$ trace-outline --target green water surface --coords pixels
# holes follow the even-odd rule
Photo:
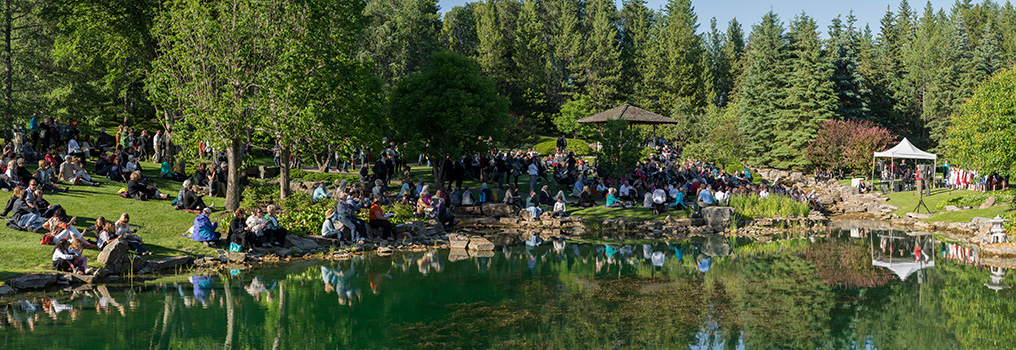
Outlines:
[[[804,238],[763,243],[718,236],[648,244],[545,243],[539,246],[501,247],[487,253],[441,250],[380,256],[374,255],[341,261],[306,261],[253,271],[207,276],[183,276],[173,281],[0,299],[0,343],[3,349],[639,349],[973,349],[1013,348],[1016,332],[1016,300],[1005,284],[1004,269],[990,270],[974,251],[958,250],[931,237],[909,237],[898,232],[881,236]],[[888,267],[873,267],[872,259],[894,262]],[[920,268],[902,271],[899,264],[916,262]]]

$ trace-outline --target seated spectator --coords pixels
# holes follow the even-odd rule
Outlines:
[[[53,171],[50,163],[43,160],[38,161],[38,167],[35,174],[35,177],[39,184],[42,189],[50,191],[59,192],[66,192],[66,189],[62,189],[53,184],[52,180],[53,178]]]
[[[183,181],[187,179],[187,177],[181,174],[179,174],[173,171],[170,163],[169,162],[169,157],[163,157],[162,162],[160,165],[160,178],[169,179],[175,181]]]
[[[12,216],[13,220],[20,229],[31,231],[37,231],[41,229],[46,222],[28,201],[27,190],[21,187],[16,187],[13,192],[15,200],[12,204]]]
[[[464,187],[462,191],[462,198],[461,205],[464,206],[471,206],[476,205],[476,201],[473,199],[473,195],[469,188],[468,187]]]
[[[698,197],[697,203],[699,207],[705,207],[713,205],[715,201],[711,191],[711,187],[707,186],[700,191]]]
[[[462,204],[462,192],[460,188],[456,187],[451,193],[450,198],[450,206],[453,207],[461,206]]]
[[[256,239],[250,227],[247,226],[244,217],[244,213],[243,209],[239,208],[234,211],[234,215],[230,222],[229,230],[227,233],[228,240],[230,243],[230,251],[237,251],[252,252],[256,244]]]
[[[543,212],[540,206],[539,200],[535,191],[530,191],[530,194],[526,201],[526,205],[525,210],[531,213],[530,219],[534,220],[539,218]]]
[[[374,181],[375,185],[372,189],[372,198],[381,199],[383,204],[387,205],[387,199],[385,195],[386,191],[386,186],[382,180],[379,179]]]
[[[208,185],[209,178],[209,174],[207,168],[207,163],[199,163],[197,168],[192,175],[191,179],[194,186],[199,186],[203,187]]]
[[[213,208],[214,202],[212,206],[206,206],[203,200],[203,196],[198,195],[192,188],[193,187],[190,179],[183,181],[182,188],[179,197],[178,206],[182,209],[202,211],[205,207]]]
[[[82,231],[81,230],[82,235],[91,232],[95,234],[97,239],[99,234],[102,230],[105,225],[108,221],[102,216],[100,216],[95,219],[95,223],[91,226]]]
[[[683,187],[679,188],[674,196],[674,201],[671,205],[672,208],[680,209],[682,210],[686,208],[684,201],[685,199],[685,191]]]
[[[446,230],[451,230],[455,223],[454,216],[449,209],[444,203],[446,201],[442,198],[438,198],[440,199],[436,199],[434,207],[431,216],[442,224]]]
[[[615,188],[609,188],[606,198],[606,208],[625,208],[628,206],[618,198],[616,194],[618,190]]]
[[[212,223],[209,217],[212,212],[212,208],[206,206],[202,211],[194,220],[192,238],[193,240],[204,243],[205,245],[214,247],[220,238],[220,236],[216,231],[219,223]]]
[[[577,203],[578,207],[586,208],[593,207],[597,205],[591,194],[590,187],[585,185],[579,195],[579,200]]]
[[[250,232],[253,233],[254,246],[270,247],[271,246],[266,238],[265,232],[268,222],[260,208],[254,208],[252,214],[246,219],[246,227],[248,227]]]
[[[322,225],[321,230],[321,235],[326,238],[334,238],[345,239],[342,237],[341,224],[334,219],[335,215],[335,209],[328,209],[325,214],[325,219]]]
[[[494,200],[492,190],[488,186],[486,182],[482,182],[482,187],[480,191],[479,200],[478,202],[481,204],[495,201]]]
[[[33,203],[37,212],[39,212],[41,217],[45,219],[51,218],[59,210],[63,210],[60,204],[52,205],[44,199],[42,189],[37,189],[34,193]]]
[[[127,192],[129,197],[134,199],[143,201],[150,199],[167,199],[167,195],[163,194],[154,186],[148,185],[143,183],[141,173],[140,171],[136,171],[130,174],[130,180],[127,185]]]
[[[87,258],[80,256],[80,252],[73,251],[71,248],[71,243],[65,240],[55,245],[52,256],[52,263],[53,269],[57,271],[68,272],[79,274],[84,274],[87,269]]]
[[[130,218],[127,213],[123,213],[118,221],[114,223],[114,232],[115,236],[111,239],[122,239],[128,244],[128,248],[140,255],[150,255],[151,253],[142,246],[143,242],[142,238],[135,233],[139,232],[135,229],[131,229],[129,224]],[[107,238],[107,243],[110,241]]]
[[[520,194],[518,194],[518,190],[517,185],[510,184],[505,192],[505,197],[503,203],[511,205],[517,208],[523,208],[523,200]]]
[[[370,208],[368,225],[373,228],[381,230],[380,238],[388,240],[392,239],[392,231],[393,227],[391,223],[388,219],[394,215],[384,213],[381,203],[381,199],[375,198]]]
[[[417,201],[415,215],[421,216],[429,214],[432,209],[431,202],[432,198],[429,192],[429,185],[423,185],[419,193],[419,197]]]
[[[645,192],[643,196],[643,202],[642,207],[647,208],[652,208],[653,204],[652,193],[648,192]]]
[[[70,162],[71,164],[71,170],[73,173],[74,180],[70,182],[74,184],[94,186],[99,186],[99,183],[93,180],[91,176],[83,168],[81,163],[81,159],[77,158],[72,158]]]
[[[285,242],[285,237],[287,233],[286,229],[281,227],[277,218],[275,205],[268,205],[264,218],[266,219],[266,223],[264,231],[266,237],[269,243],[278,246],[282,246]]]
[[[652,195],[653,209],[653,214],[657,215],[666,210],[667,206],[667,196],[666,192],[662,188],[658,188],[653,191]]]
[[[557,196],[557,200],[553,207],[553,210],[550,217],[555,217],[560,218],[568,216],[567,211],[566,204],[563,191],[559,191]]]
[[[332,197],[332,195],[327,193],[324,186],[324,182],[318,183],[313,192],[312,199],[314,203],[319,202],[323,199],[327,199]]]
[[[544,184],[541,188],[539,195],[539,201],[541,205],[553,206],[555,202],[549,193],[548,186]]]

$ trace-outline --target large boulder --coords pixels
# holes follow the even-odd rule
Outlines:
[[[285,245],[288,248],[294,248],[299,249],[305,251],[311,251],[316,250],[320,248],[319,244],[313,240],[301,237],[297,235],[287,235]]]
[[[731,207],[706,207],[702,209],[702,216],[705,221],[707,226],[714,227],[728,227],[734,215],[734,209]]]
[[[484,237],[473,236],[475,237],[471,237],[468,245],[468,249],[471,250],[486,251],[490,251],[494,250],[495,245]]]
[[[985,202],[980,205],[979,209],[986,209],[992,207],[996,202],[996,198],[992,196],[993,197],[988,197],[985,201]]]
[[[169,257],[153,260],[148,261],[149,268],[153,271],[157,271],[167,269],[172,269],[187,266],[191,264],[194,259],[188,256],[172,256],[174,257]]]
[[[108,243],[100,253],[97,259],[98,262],[105,265],[110,266],[118,265],[127,261],[128,244],[123,239],[118,239],[118,240]]]
[[[484,203],[482,206],[482,213],[487,216],[496,218],[507,217],[511,217],[515,216],[516,212],[513,206],[508,204],[500,203]]]
[[[56,274],[29,274],[13,278],[10,279],[10,286],[18,290],[42,289],[51,286],[56,283],[60,276]]]
[[[448,234],[447,237],[451,249],[466,249],[469,243],[469,238],[463,235],[457,234]]]

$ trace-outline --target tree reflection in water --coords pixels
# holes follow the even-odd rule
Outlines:
[[[886,269],[871,267],[869,241],[819,237],[813,244],[806,240],[754,243],[721,237],[679,242],[587,244],[561,243],[502,249],[495,253],[434,251],[322,263],[302,262],[261,270],[254,274],[181,277],[141,287],[105,287],[10,301],[0,311],[0,342],[5,348],[74,347],[154,348],[167,349],[216,348],[300,349],[367,348],[677,348],[691,346],[714,349],[743,347],[793,349],[842,348],[906,349],[919,348],[1005,348],[1016,339],[1011,289],[989,290],[989,270],[942,259],[922,277],[900,281]],[[695,262],[705,256],[713,259],[709,272],[701,273]],[[41,336],[55,332],[74,335],[73,339]]]

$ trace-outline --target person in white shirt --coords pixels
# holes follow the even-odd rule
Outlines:
[[[565,198],[563,191],[559,191],[557,195],[557,200],[553,207],[553,211],[551,214],[552,217],[567,217],[567,212]]]
[[[81,149],[77,141],[73,138],[71,138],[68,142],[67,149],[67,155],[80,156],[78,157],[83,156]]]
[[[631,200],[630,191],[634,188],[628,184],[627,181],[623,181],[622,184],[619,189],[620,197],[623,200]]]

